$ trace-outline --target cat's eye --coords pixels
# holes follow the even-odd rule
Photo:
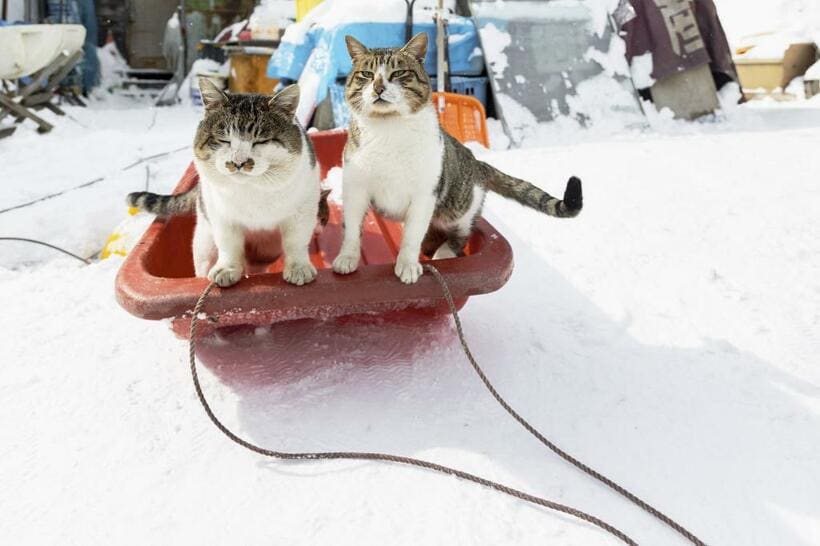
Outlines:
[[[229,145],[232,143],[228,140],[220,139],[216,139],[217,141],[218,142],[224,144]]]
[[[375,76],[374,75],[372,72],[366,71],[359,71],[358,73],[360,77],[362,77],[367,79],[371,79]]]
[[[276,143],[278,141],[274,138],[269,139],[262,140],[256,141],[252,144],[254,145],[260,145],[272,143]]]
[[[390,75],[390,80],[394,79],[395,78],[400,78],[408,75],[412,73],[408,70],[396,70],[398,71],[393,71]]]

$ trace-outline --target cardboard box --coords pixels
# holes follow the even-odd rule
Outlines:
[[[794,78],[801,76],[817,61],[818,49],[814,43],[800,43],[791,45],[786,51],[782,59],[769,59],[751,58],[740,56],[735,59],[742,88],[750,90],[763,89],[770,91],[777,89],[785,89]]]
[[[230,65],[229,90],[233,93],[248,93],[271,94],[279,80],[267,78],[267,70],[270,54],[244,53],[237,51],[229,52]]]

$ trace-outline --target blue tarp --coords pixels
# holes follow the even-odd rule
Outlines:
[[[344,39],[346,35],[351,35],[367,46],[372,48],[399,47],[405,43],[405,23],[348,23],[331,28],[315,27],[307,33],[303,42],[299,44],[283,42],[271,58],[267,73],[270,78],[296,80],[307,70],[316,75],[319,81],[316,100],[317,104],[325,99],[332,84],[339,78],[346,77],[352,66]],[[480,75],[484,68],[484,61],[474,24],[469,18],[452,16],[448,21],[450,73],[454,75]],[[421,23],[413,25],[413,34],[425,31],[430,39],[425,64],[428,74],[436,74],[437,50],[435,40],[436,27],[431,23]]]

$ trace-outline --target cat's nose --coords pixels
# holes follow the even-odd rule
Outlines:
[[[374,81],[373,86],[373,90],[376,95],[379,96],[385,91],[385,86],[383,80],[380,78],[378,78]]]
[[[243,161],[230,160],[226,162],[226,166],[229,171],[232,172],[238,171],[243,169],[243,167],[249,166],[250,159]],[[253,163],[250,163],[251,168]]]

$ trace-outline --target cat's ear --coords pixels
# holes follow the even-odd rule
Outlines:
[[[227,95],[213,83],[213,81],[206,77],[199,77],[199,87],[203,103],[206,109],[211,109],[226,104],[228,100]]]
[[[411,55],[421,62],[423,62],[426,56],[428,44],[428,36],[426,32],[420,32],[413,37],[406,45],[402,47],[400,51]]]
[[[298,84],[291,84],[279,92],[270,99],[269,104],[272,107],[283,111],[290,115],[294,115],[299,104],[300,92]]]
[[[352,59],[354,60],[361,56],[365,55],[369,52],[368,48],[361,43],[352,36],[346,34],[345,40],[348,51]]]

